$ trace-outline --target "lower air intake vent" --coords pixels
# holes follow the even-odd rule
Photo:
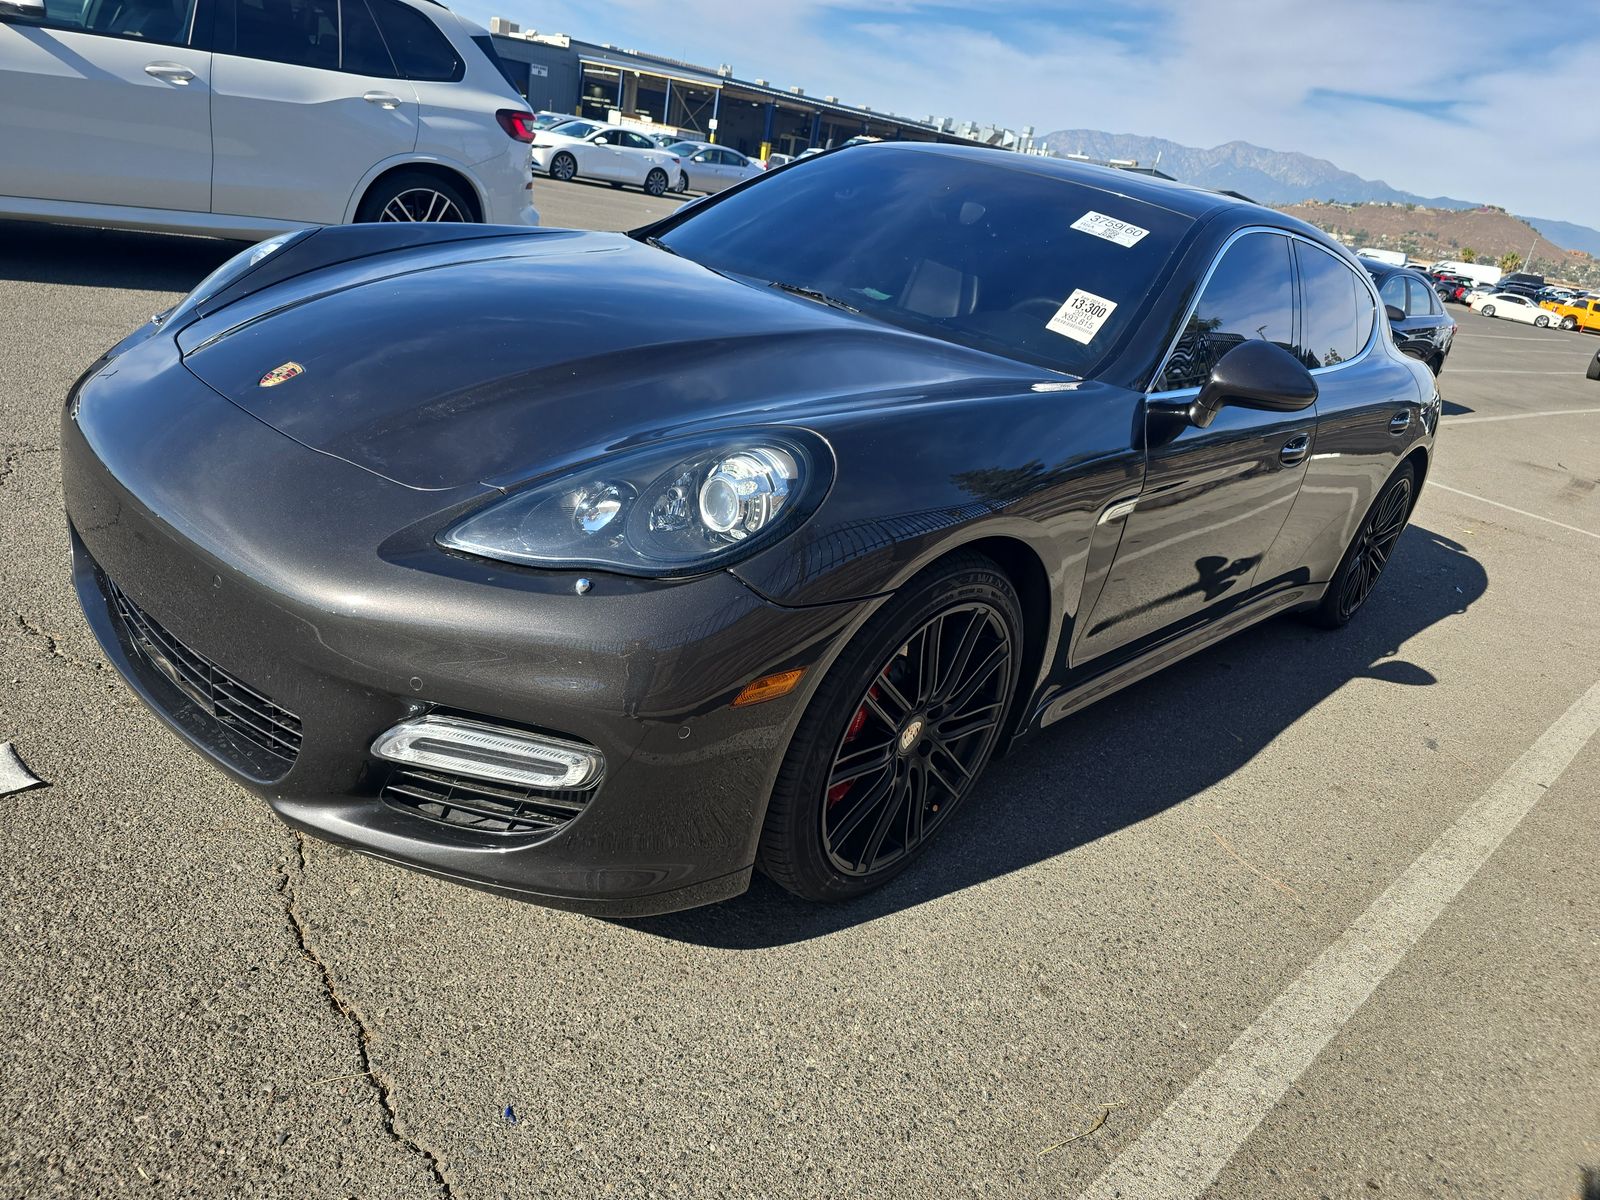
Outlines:
[[[105,578],[105,587],[115,615],[139,655],[224,729],[270,755],[286,769],[296,761],[302,742],[301,718],[224,671],[171,634],[130,599],[115,582]]]
[[[380,795],[391,806],[442,824],[487,833],[552,836],[585,809],[593,791],[561,792],[493,783],[456,774],[402,767],[389,774]]]

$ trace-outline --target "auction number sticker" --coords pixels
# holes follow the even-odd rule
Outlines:
[[[1072,228],[1115,243],[1125,247],[1132,247],[1148,234],[1148,230],[1095,211],[1089,211],[1072,224]]]
[[[1073,292],[1057,311],[1047,324],[1049,330],[1083,344],[1089,344],[1117,307],[1115,302],[1079,289]]]

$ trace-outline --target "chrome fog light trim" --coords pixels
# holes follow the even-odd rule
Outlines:
[[[384,732],[372,743],[371,752],[382,759],[503,783],[560,790],[576,790],[594,786],[603,771],[604,759],[598,750],[576,742],[461,718],[431,715],[401,722]]]

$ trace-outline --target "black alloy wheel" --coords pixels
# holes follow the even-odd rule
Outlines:
[[[1415,470],[1409,462],[1395,472],[1373,503],[1361,528],[1348,549],[1313,616],[1316,622],[1330,628],[1346,625],[1369,599],[1409,519],[1415,490]]]
[[[665,194],[669,186],[669,181],[666,172],[656,167],[649,172],[644,187],[645,192],[654,198]]]
[[[1015,689],[1020,659],[1021,609],[1010,581],[986,557],[964,553],[911,584],[867,624],[835,664],[801,720],[776,783],[761,841],[760,862],[764,871],[789,890],[814,900],[846,899],[880,885],[904,869],[950,818],[998,747]]]
[[[552,160],[549,170],[551,177],[563,182],[571,182],[577,174],[577,165],[576,160],[572,154],[565,152],[557,154]]]

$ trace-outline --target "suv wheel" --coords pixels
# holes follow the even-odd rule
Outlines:
[[[425,172],[404,171],[388,177],[367,194],[357,212],[356,222],[472,222],[476,220],[474,207],[457,187]]]

